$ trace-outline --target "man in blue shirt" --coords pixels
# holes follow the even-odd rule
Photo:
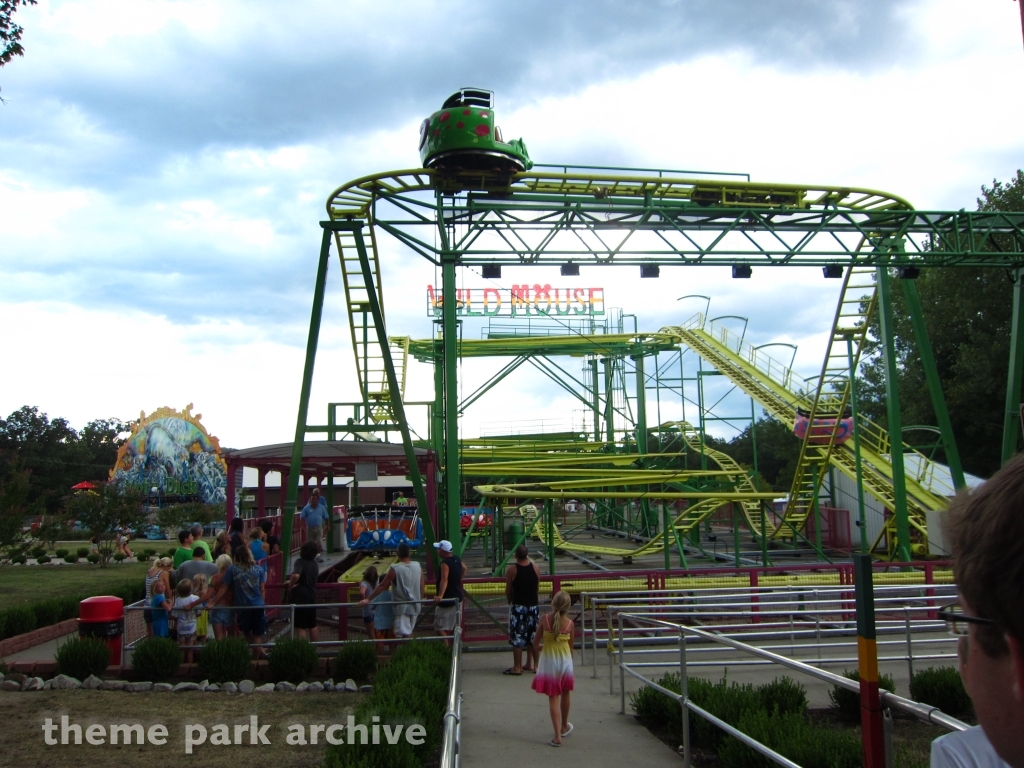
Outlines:
[[[327,507],[326,501],[320,498],[319,488],[314,488],[309,501],[301,510],[300,515],[306,525],[307,539],[317,545],[318,561],[323,562],[321,554],[323,550],[323,536],[330,531],[330,514]]]

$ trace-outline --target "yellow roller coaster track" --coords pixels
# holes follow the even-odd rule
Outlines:
[[[604,199],[622,198],[687,201],[725,207],[784,207],[796,210],[829,208],[863,212],[912,209],[908,202],[885,192],[858,188],[815,185],[774,184],[619,173],[567,172],[563,173],[533,172],[514,175],[509,186],[501,190],[503,194],[580,195]],[[369,309],[366,285],[359,265],[354,232],[338,232],[334,233],[342,271],[351,338],[360,389],[375,421],[390,419],[390,396],[383,366],[383,356]],[[327,214],[332,221],[349,220],[364,222],[369,232],[365,242],[382,311],[384,306],[376,232],[374,224],[374,203],[381,198],[414,193],[434,193],[434,171],[426,169],[409,169],[381,173],[356,179],[336,189],[327,200]],[[399,387],[404,390],[408,339],[391,338]],[[455,186],[469,188],[485,188],[494,181],[486,175],[466,174]]]
[[[703,315],[699,314],[682,326],[665,328],[664,332],[680,335],[683,342],[759,403],[773,416],[793,428],[798,408],[809,410],[813,407],[812,395],[799,390],[799,381],[793,371],[743,340],[725,327],[705,322]],[[907,500],[911,527],[923,537],[927,536],[925,513],[930,510],[942,510],[948,507],[948,498],[956,492],[939,466],[911,447],[904,444],[905,461],[907,472]],[[892,484],[892,468],[889,460],[890,438],[887,431],[863,416],[860,420],[861,452],[864,488],[888,509],[895,509]],[[852,440],[834,448],[829,457],[830,463],[852,479],[857,475]]]

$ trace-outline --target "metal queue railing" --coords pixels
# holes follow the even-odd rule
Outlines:
[[[443,720],[443,727],[440,762],[440,768],[456,768],[460,765],[461,711],[463,697],[461,674],[462,632],[461,627],[456,627],[452,643],[452,656],[447,705]]]
[[[617,620],[619,630],[617,644],[611,639],[617,649],[620,685],[620,714],[625,714],[625,674],[629,675],[681,704],[682,746],[684,768],[690,768],[692,759],[689,729],[689,711],[701,717],[779,765],[796,768],[800,766],[693,703],[688,696],[688,640],[691,636],[707,643],[720,645],[757,657],[769,664],[776,664],[827,683],[859,693],[860,683],[803,662],[713,632],[651,617],[641,613],[618,612]],[[636,651],[627,651],[623,629],[625,620],[651,627],[661,628],[675,633],[675,642],[678,648],[678,665],[681,687],[680,694],[667,689],[636,671],[634,667],[656,665],[629,663],[625,660],[626,655]],[[915,702],[882,689],[880,696],[882,705],[908,713],[926,722],[954,731],[968,730],[968,725],[943,713],[937,708]],[[675,662],[663,662],[655,666],[664,667],[675,666]]]
[[[272,648],[277,640],[285,637],[294,638],[296,630],[294,618],[297,609],[337,610],[337,614],[326,618],[318,618],[318,627],[335,626],[339,628],[339,634],[348,609],[361,610],[360,602],[325,602],[312,604],[271,604],[260,607],[242,606],[215,606],[208,610],[225,610],[233,613],[260,610],[275,614],[275,621],[284,626],[278,626],[271,632],[268,619],[268,641],[261,643],[249,643],[250,648]],[[462,623],[462,603],[453,599],[442,600],[438,603],[431,599],[415,601],[392,601],[388,604],[392,606],[413,604],[422,607],[459,605],[459,610],[456,622],[456,628]],[[415,635],[407,638],[378,638],[372,642],[393,646],[411,640],[436,640],[451,641],[452,635]],[[124,607],[126,627],[140,622],[131,620],[133,616],[141,618],[143,611],[152,609],[141,601]],[[356,642],[340,635],[338,639],[319,640],[311,643],[318,648],[329,648]],[[126,631],[122,636],[122,658],[144,638],[145,634],[130,640]],[[426,612],[421,610],[417,618],[418,624]],[[192,649],[201,651],[202,645],[197,643]],[[237,626],[237,621],[230,626]]]
[[[848,588],[826,587],[788,592],[777,588],[758,591],[720,589],[706,596],[692,591],[658,590],[631,593],[583,593],[581,644],[584,657],[589,646],[592,655],[593,677],[597,677],[599,642],[604,642],[609,650],[608,665],[612,672],[611,646],[616,613],[627,612],[715,630],[720,636],[772,642],[772,650],[817,655],[816,665],[856,663],[855,640],[844,642],[835,638],[856,636],[854,596]],[[919,589],[902,586],[875,586],[876,632],[879,636],[878,647],[886,653],[879,657],[879,662],[907,662],[909,677],[913,677],[914,661],[955,659],[955,639],[943,633],[944,623],[934,617],[940,605],[956,599],[955,585],[936,585],[928,588],[928,595],[914,595]],[[625,645],[654,646],[673,642],[671,638],[658,638],[661,633],[646,626],[624,626],[619,636]],[[710,659],[691,662],[691,666],[751,666],[768,664],[762,660]],[[706,655],[720,654],[720,650],[705,644],[691,652]],[[845,648],[855,651],[849,656],[824,656]],[[887,640],[880,638],[901,633],[902,639]],[[657,648],[646,648],[641,653],[659,654]],[[938,637],[921,637],[916,635],[941,632]],[[904,653],[891,652],[901,646]],[[947,653],[943,646],[953,646]]]

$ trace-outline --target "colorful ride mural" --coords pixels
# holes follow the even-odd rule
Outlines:
[[[149,496],[156,487],[159,503],[200,502],[206,504],[224,503],[226,499],[226,466],[217,438],[209,434],[200,422],[201,414],[192,415],[191,403],[180,412],[165,406],[147,416],[143,410],[133,432],[119,450],[116,463],[109,475],[110,482],[132,488]]]

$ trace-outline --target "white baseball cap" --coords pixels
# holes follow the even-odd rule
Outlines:
[[[446,540],[442,540],[433,544],[434,548],[442,550],[446,552],[452,552],[453,547],[450,541]]]

